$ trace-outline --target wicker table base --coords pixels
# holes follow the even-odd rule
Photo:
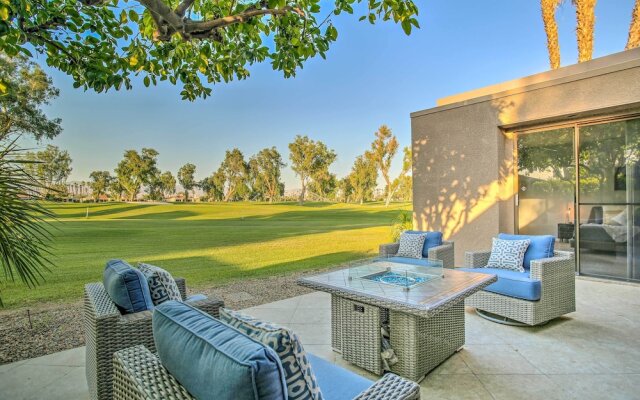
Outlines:
[[[384,371],[380,355],[381,351],[381,325],[389,325],[390,343],[399,361],[390,368],[392,372],[417,382],[421,381],[428,373],[462,348],[465,342],[464,307],[464,300],[432,317],[424,317],[383,308],[347,299],[336,295],[332,295],[332,343],[334,350],[342,354],[343,359],[380,376]]]

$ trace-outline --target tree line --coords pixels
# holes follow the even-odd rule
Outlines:
[[[275,147],[265,148],[247,158],[237,147],[227,151],[219,167],[208,176],[200,180],[196,180],[196,166],[191,163],[183,164],[175,174],[171,171],[163,171],[158,168],[159,151],[151,148],[134,149],[126,150],[113,171],[101,170],[91,171],[87,184],[66,184],[72,169],[72,160],[68,152],[49,144],[41,151],[26,153],[30,173],[41,181],[45,197],[52,198],[84,197],[99,201],[134,201],[139,199],[161,201],[179,195],[181,201],[193,201],[196,197],[196,189],[200,189],[199,201],[259,201],[272,202],[284,199],[285,186],[282,180],[282,171],[287,165],[279,151]],[[301,183],[297,200],[301,204],[308,200],[332,201],[361,203],[375,199],[383,199],[387,205],[393,200],[407,201],[411,199],[411,155],[409,147],[403,150],[402,169],[397,177],[390,176],[391,165],[397,154],[399,146],[396,138],[386,125],[382,125],[377,131],[369,149],[356,158],[350,172],[341,179],[329,170],[337,158],[336,152],[321,141],[299,135],[288,145],[290,165]],[[384,189],[376,194],[378,176],[383,177]],[[178,194],[178,184],[183,188]]]

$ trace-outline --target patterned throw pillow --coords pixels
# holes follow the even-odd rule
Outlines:
[[[512,270],[520,272],[524,272],[523,262],[526,251],[530,243],[530,240],[505,240],[494,238],[491,252],[487,267],[490,268],[498,268]]]
[[[138,268],[147,279],[152,300],[154,305],[158,305],[168,300],[172,300],[183,301],[178,287],[175,281],[169,272],[159,267],[143,263],[139,263]]]
[[[410,233],[405,232],[401,234],[399,241],[399,248],[396,256],[402,257],[417,258],[419,259],[422,258],[422,254],[424,243],[426,239],[426,234],[422,234]]]
[[[222,307],[220,311],[220,320],[244,333],[248,336],[268,346],[274,350],[280,359],[285,374],[289,400],[319,400],[323,399],[321,392],[301,342],[295,333],[286,328],[273,324],[264,322],[243,314]]]

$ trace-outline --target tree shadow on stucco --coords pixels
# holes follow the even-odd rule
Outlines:
[[[495,135],[491,137],[478,137],[470,141],[455,140],[457,139],[432,141],[422,138],[412,144],[414,164],[414,199],[420,198],[425,200],[414,207],[414,220],[423,230],[441,230],[446,238],[452,238],[465,226],[485,214],[489,209],[513,198],[514,192],[514,158],[507,156],[507,149],[512,139],[507,137],[497,125]],[[510,113],[516,105],[511,101],[493,101],[491,108],[486,111],[496,113],[498,126],[504,113]],[[496,141],[497,150],[496,154],[483,154],[477,149],[483,145],[491,147],[490,139]],[[422,196],[416,192],[416,182],[419,188],[437,193],[436,195]],[[463,129],[473,132],[474,126],[468,126]],[[479,171],[478,168],[485,168],[487,171]]]

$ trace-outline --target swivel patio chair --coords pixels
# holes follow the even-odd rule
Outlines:
[[[504,324],[533,326],[543,324],[555,318],[575,311],[575,264],[573,252],[561,251],[552,251],[553,257],[537,258],[530,258],[525,266],[525,272],[520,272],[494,268],[486,268],[491,251],[480,251],[465,253],[465,267],[459,270],[474,272],[484,272],[498,275],[498,281],[466,299],[465,305],[476,308],[477,313],[484,318]],[[535,236],[525,236],[500,234],[497,238],[508,238],[513,239],[526,238],[537,240]],[[555,240],[550,235],[547,240]]]
[[[396,255],[400,246],[398,242],[379,245],[379,256],[387,258],[392,261],[417,265],[421,265],[426,259],[437,260],[442,260],[444,268],[454,268],[455,257],[454,254],[454,241],[443,241],[441,232],[411,231],[405,231],[408,233],[423,233],[427,235],[427,239],[424,244],[423,251],[423,259],[416,259],[405,257],[397,257]]]

